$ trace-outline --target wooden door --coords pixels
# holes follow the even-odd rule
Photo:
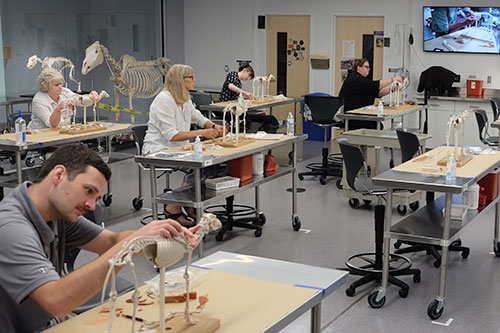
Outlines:
[[[270,15],[266,17],[266,55],[266,75],[271,73],[276,77],[276,81],[270,84],[269,94],[276,95],[282,93],[287,96],[292,97],[299,97],[305,94],[309,93],[309,72],[310,16],[305,15],[301,16]],[[273,108],[273,114],[280,120],[287,118],[288,112],[293,112],[294,105],[287,105],[279,107]],[[297,133],[302,133],[302,117],[297,109]]]
[[[341,70],[341,62],[345,62],[354,55],[354,58],[362,58],[364,53],[369,52],[368,48],[373,48],[373,61],[371,61],[371,67],[372,79],[377,80],[382,79],[383,69],[383,42],[381,43],[380,39],[383,38],[384,22],[384,17],[353,17],[337,16],[335,27],[335,40],[334,87],[335,95],[337,96],[342,85],[343,79],[346,74],[346,70]],[[373,41],[372,45],[366,45],[366,41],[372,39]]]

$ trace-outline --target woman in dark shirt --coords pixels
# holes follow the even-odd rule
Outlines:
[[[231,72],[227,75],[221,91],[220,98],[221,102],[225,101],[236,100],[238,99],[240,93],[242,93],[244,98],[249,99],[253,98],[253,94],[242,89],[242,84],[241,80],[248,80],[253,79],[254,75],[253,68],[248,64],[240,66],[240,67],[238,72],[234,71]]]
[[[389,94],[391,83],[395,80],[402,82],[401,76],[397,76],[393,78],[378,80],[373,80],[367,77],[370,71],[370,66],[368,60],[364,58],[359,59],[354,59],[352,62],[352,69],[342,86],[338,95],[344,99],[344,111],[354,110],[355,109],[374,104],[375,98],[379,98]],[[376,129],[376,121],[358,121],[349,121],[349,130],[352,130],[360,128],[369,128]]]

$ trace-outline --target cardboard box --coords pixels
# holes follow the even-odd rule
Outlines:
[[[252,171],[253,155],[249,155],[240,158],[228,161],[228,175],[232,177],[240,178],[240,183],[247,181],[252,178]]]

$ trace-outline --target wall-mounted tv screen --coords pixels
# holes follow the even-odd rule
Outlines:
[[[500,7],[475,7],[425,6],[423,9],[423,35],[424,51],[431,52],[445,52],[476,53],[499,54],[500,16]]]

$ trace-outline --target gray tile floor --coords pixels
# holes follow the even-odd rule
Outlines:
[[[344,286],[323,301],[321,322],[322,332],[473,332],[500,332],[500,271],[498,267],[500,259],[492,255],[492,244],[494,211],[490,210],[483,219],[469,226],[461,238],[464,244],[472,249],[468,259],[462,259],[458,253],[452,253],[449,258],[445,311],[438,324],[431,322],[426,313],[427,305],[437,295],[439,270],[432,266],[432,259],[422,254],[410,254],[415,267],[422,270],[422,281],[418,284],[413,283],[409,277],[403,278],[410,286],[409,296],[405,299],[400,298],[395,287],[389,287],[386,305],[380,309],[372,309],[367,302],[367,294],[374,288],[374,284],[359,288],[355,297],[346,297]],[[365,206],[355,209],[350,208],[343,192],[335,187],[335,179],[322,186],[317,179],[307,178],[298,184],[307,190],[298,195],[298,212],[302,222],[302,228],[310,230],[293,231],[290,218],[291,194],[285,191],[291,185],[289,176],[261,186],[261,208],[267,218],[262,237],[255,238],[252,231],[235,230],[227,235],[222,242],[216,242],[213,234],[206,237],[205,250],[206,255],[221,250],[331,268],[344,267],[344,259],[355,253],[372,251],[374,243],[373,208]],[[114,193],[112,205],[104,208],[108,227],[113,230],[134,229],[140,227],[139,219],[150,211],[149,190],[149,175],[144,175],[145,208],[138,212],[133,209],[131,203],[137,192],[137,168],[132,160],[112,164],[112,188]],[[304,155],[298,170],[305,170],[305,163],[320,160],[321,143],[305,141],[303,150]],[[142,256],[135,259],[138,276],[141,282],[154,276],[157,272]],[[283,330],[283,332],[309,332],[309,312]],[[253,191],[248,191],[236,197],[236,202],[253,205]],[[88,254],[80,256],[77,264],[84,263],[94,257]],[[172,185],[179,186],[182,176],[173,174]],[[132,280],[127,270],[122,270],[120,276]],[[399,214],[393,209],[394,222],[400,219]],[[163,186],[163,180],[158,180],[158,186]]]

